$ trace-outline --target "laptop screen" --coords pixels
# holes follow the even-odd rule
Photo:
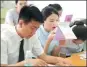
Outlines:
[[[71,22],[73,15],[72,14],[70,15],[66,15],[65,18],[65,22]]]

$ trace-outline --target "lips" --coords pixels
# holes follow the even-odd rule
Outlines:
[[[52,27],[54,29],[57,27]]]

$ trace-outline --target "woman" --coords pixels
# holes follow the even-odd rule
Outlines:
[[[41,43],[43,48],[44,48],[45,53],[48,53],[46,54],[51,55],[56,46],[58,46],[59,42],[54,40],[53,39],[55,35],[55,32],[52,30],[56,29],[59,19],[59,17],[58,13],[55,8],[54,8],[50,6],[46,6],[46,7],[42,9],[42,13],[44,20],[44,24],[41,25],[39,29],[38,29],[36,33],[37,33],[38,39],[39,39]]]
[[[70,56],[73,52],[74,53],[80,52],[84,50],[83,47],[84,49],[83,45],[84,47],[84,41],[87,40],[87,25],[86,27],[82,21],[75,21],[75,23],[72,27],[72,30],[75,35],[77,38],[78,39],[66,40],[65,41],[65,46],[60,49],[60,53],[66,53],[66,56]]]
[[[61,5],[59,4],[50,4],[48,5],[56,9],[59,15],[59,17],[61,17],[63,10]]]

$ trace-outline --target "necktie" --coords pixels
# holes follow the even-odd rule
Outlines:
[[[20,44],[19,55],[18,63],[19,62],[24,60],[24,49],[23,51],[24,40],[22,40]]]

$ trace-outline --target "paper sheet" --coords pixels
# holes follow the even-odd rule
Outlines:
[[[56,35],[54,39],[59,40],[72,39],[76,39],[76,37],[72,30],[67,23],[60,23],[62,24],[58,24],[58,28],[56,32]]]
[[[86,60],[87,59],[86,54],[87,52],[86,51],[79,55],[80,57],[80,59],[85,59]]]

